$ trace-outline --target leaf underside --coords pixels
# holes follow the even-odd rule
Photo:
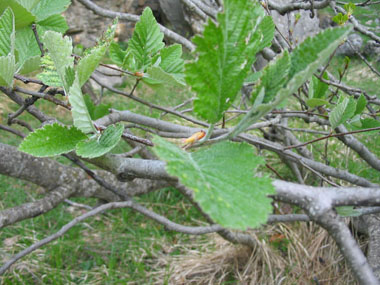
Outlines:
[[[93,138],[86,141],[79,142],[76,148],[76,153],[80,156],[87,158],[93,158],[101,156],[107,153],[113,149],[119,142],[124,130],[124,127],[121,123],[116,125],[111,125],[104,131],[100,137]]]

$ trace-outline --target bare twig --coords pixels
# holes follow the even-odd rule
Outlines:
[[[78,0],[78,3],[79,2],[87,8],[92,11],[97,15],[109,18],[118,18],[122,20],[125,20],[135,22],[139,21],[139,16],[126,13],[123,13],[111,11],[100,7],[91,1],[89,0]],[[195,50],[195,46],[188,40],[180,35],[161,25],[159,25],[162,32],[169,38],[181,44],[191,51]]]

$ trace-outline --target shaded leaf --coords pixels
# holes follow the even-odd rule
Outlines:
[[[357,114],[361,114],[364,110],[366,108],[367,102],[367,101],[364,95],[363,94],[358,98],[356,106],[355,115]]]
[[[345,122],[349,119],[354,116],[356,108],[356,103],[354,99],[350,98],[344,98],[342,102],[338,103],[335,107],[331,112],[329,116],[329,121],[332,128],[334,129],[341,124]]]
[[[121,123],[116,125],[111,125],[102,133],[100,137],[93,138],[86,141],[79,142],[76,148],[76,153],[80,156],[87,158],[92,158],[101,156],[107,153],[113,149],[119,142],[124,130],[124,127]]]

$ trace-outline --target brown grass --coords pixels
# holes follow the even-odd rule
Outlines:
[[[252,232],[252,236],[257,240],[257,247],[253,249],[231,244],[215,234],[210,236],[209,241],[204,243],[194,251],[194,244],[189,244],[188,251],[179,256],[163,256],[160,262],[162,267],[167,269],[158,271],[154,278],[157,284],[163,284],[163,280],[168,279],[168,284],[322,284],[356,284],[355,280],[339,252],[334,242],[323,229],[312,223],[292,224],[282,224],[267,226],[264,230]]]

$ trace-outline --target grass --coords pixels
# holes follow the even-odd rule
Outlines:
[[[319,284],[356,284],[331,238],[319,227],[310,223],[281,224],[264,227],[252,233],[259,246],[252,250],[239,246],[231,245],[214,234],[194,237],[168,231],[163,227],[128,209],[117,209],[89,219],[73,228],[62,238],[34,252],[15,264],[0,280],[1,284],[184,284]],[[85,210],[63,204],[45,215],[7,227],[0,232],[0,255],[1,263],[14,254],[56,231],[75,217],[82,214]],[[195,209],[175,189],[167,188],[136,198],[139,202],[174,221],[187,225],[202,224],[202,219]],[[0,210],[38,199],[42,189],[10,177],[0,176]],[[369,169],[355,154],[346,150],[338,140],[332,138],[329,142],[328,155],[330,165],[348,170],[376,182],[380,182],[379,174]],[[348,84],[362,88],[375,95],[379,87],[376,78],[368,76],[367,69],[360,61],[352,60],[348,74],[343,80]],[[146,88],[139,86],[135,95],[154,103],[166,106],[175,106],[190,97],[189,93],[180,93],[173,90],[167,94],[157,94]],[[105,92],[104,103],[111,103],[114,109],[129,110],[158,118],[163,114],[128,99]],[[53,108],[50,103],[39,101],[36,105],[46,113],[57,116],[62,122],[71,123],[69,113],[61,108]],[[294,176],[276,155],[265,152],[268,161],[286,180],[294,181]],[[380,156],[378,136],[360,135],[359,138]],[[18,107],[1,96],[3,109],[2,120],[6,121],[6,113],[16,111]],[[17,146],[21,140],[5,132],[0,132],[1,142]],[[325,142],[319,142],[308,147],[321,161]],[[72,198],[76,202],[94,205],[98,202],[94,199]],[[300,210],[280,204],[276,211],[287,212]],[[23,114],[21,118],[36,127],[31,115]],[[342,59],[337,58],[332,64],[333,70],[342,65]],[[299,139],[306,141],[316,137],[305,133]],[[307,128],[306,124],[298,122],[290,127]],[[126,91],[132,86],[133,81],[126,81]],[[177,118],[167,115],[165,119],[176,122]],[[118,151],[125,151],[126,145],[120,145]],[[354,76],[364,69],[362,77]],[[311,184],[318,183],[309,178]],[[68,163],[63,158],[59,162]]]

